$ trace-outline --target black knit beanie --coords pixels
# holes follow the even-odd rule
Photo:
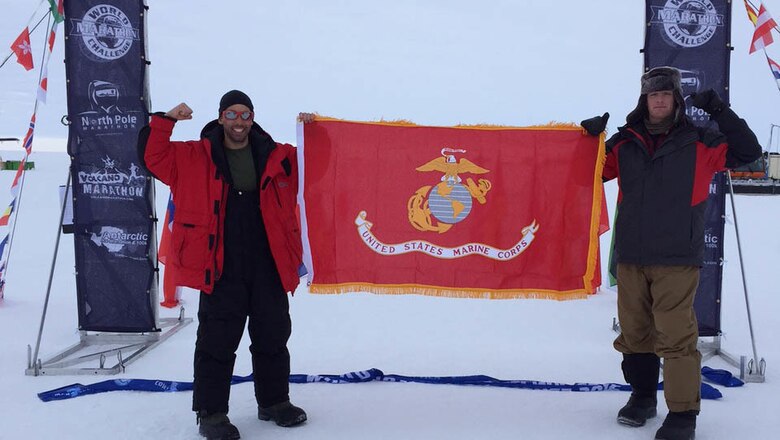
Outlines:
[[[231,90],[223,95],[220,101],[219,108],[219,112],[220,114],[226,109],[231,106],[236,104],[240,104],[244,105],[250,109],[250,111],[254,111],[253,105],[251,99],[244,93],[238,90]]]

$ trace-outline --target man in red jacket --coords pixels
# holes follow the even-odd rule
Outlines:
[[[306,412],[289,402],[290,357],[286,345],[292,330],[287,293],[293,293],[298,284],[302,249],[295,211],[297,192],[297,163],[295,149],[287,144],[277,144],[254,120],[254,107],[249,97],[241,91],[231,90],[221,98],[217,119],[205,125],[198,141],[176,142],[170,139],[175,122],[192,118],[192,110],[183,102],[165,114],[155,113],[139,135],[139,153],[150,172],[170,188],[176,208],[169,265],[176,271],[176,284],[200,290],[199,321],[194,358],[193,410],[197,413],[200,434],[210,439],[239,439],[239,431],[227,418],[230,387],[236,352],[248,318],[248,325],[258,417],[286,427],[300,424],[307,420]],[[300,114],[304,122],[312,121],[312,115]]]

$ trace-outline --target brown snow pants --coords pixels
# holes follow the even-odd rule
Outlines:
[[[617,271],[618,295],[618,317],[622,333],[614,341],[615,350],[625,354],[648,353],[653,352],[663,359],[663,375],[665,400],[670,411],[677,412],[700,409],[701,355],[697,348],[698,326],[693,306],[695,294],[699,280],[699,266],[675,266],[618,264]]]

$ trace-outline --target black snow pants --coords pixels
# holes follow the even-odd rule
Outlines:
[[[198,315],[199,323],[194,358],[193,411],[212,413],[227,413],[231,379],[237,350],[248,318],[256,400],[259,406],[266,407],[289,399],[290,356],[286,345],[291,333],[291,324],[288,299],[272,257],[260,210],[258,192],[231,190],[227,199],[224,232],[224,259],[223,272],[210,295],[201,292]]]

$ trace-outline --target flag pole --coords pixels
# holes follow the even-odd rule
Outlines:
[[[39,376],[39,367],[38,356],[50,297],[53,277],[56,265],[58,251],[60,240],[62,233],[62,226],[69,195],[69,191],[71,184],[71,173],[69,168],[66,183],[64,201],[62,205],[55,244],[54,253],[50,270],[44,304],[35,347],[34,353],[28,361],[28,368],[34,369],[34,375]],[[30,352],[28,347],[28,357]]]
[[[21,171],[21,180],[19,184],[19,191],[16,200],[16,205],[14,208],[14,213],[13,226],[10,231],[9,238],[7,256],[5,261],[4,278],[7,277],[8,271],[10,264],[12,247],[14,240],[18,217],[21,206],[22,197],[25,179],[26,175],[25,168],[30,155],[30,151],[32,148],[32,140],[29,151],[25,146],[25,155],[24,160],[19,164],[23,168]],[[51,24],[49,19],[47,22],[46,42],[44,45],[39,72],[38,84],[39,86],[44,73],[47,52],[50,52],[48,48],[48,38],[49,28]],[[37,96],[37,88],[36,91],[36,98],[33,113],[33,118],[36,119],[37,111],[39,103]],[[30,135],[34,140],[34,128]],[[51,10],[45,17],[51,17]]]

